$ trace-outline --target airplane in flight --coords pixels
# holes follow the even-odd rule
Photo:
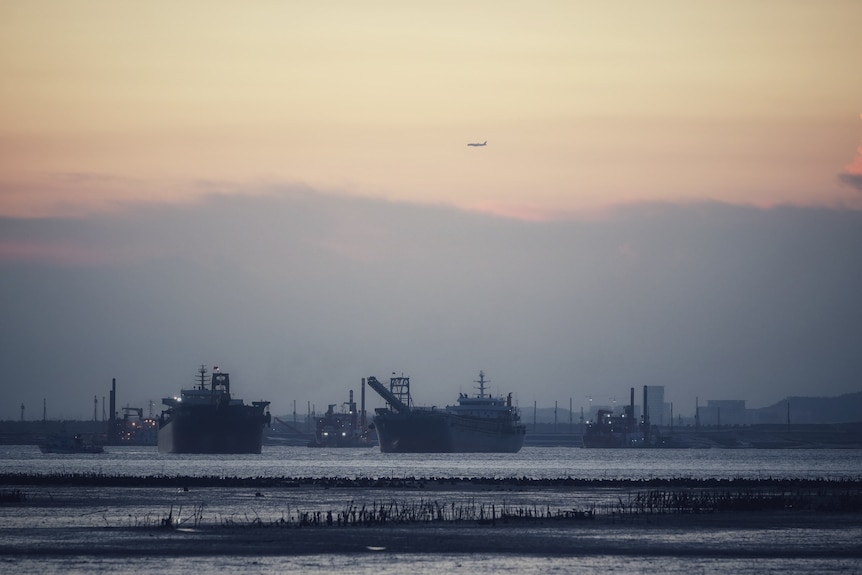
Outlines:
[[[468,143],[467,146],[470,147],[479,147],[486,146],[487,142],[488,141],[485,141],[481,143]]]

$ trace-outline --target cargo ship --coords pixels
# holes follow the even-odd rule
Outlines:
[[[143,408],[133,407],[123,407],[123,419],[117,422],[116,428],[117,442],[122,445],[149,446],[154,446],[158,444],[158,422],[151,414],[145,418],[143,414]]]
[[[214,366],[209,388],[206,384],[207,369],[202,365],[198,372],[198,383],[194,389],[182,389],[180,397],[169,397],[162,400],[167,407],[159,417],[158,450],[164,453],[198,453],[231,454],[261,453],[263,430],[270,422],[270,414],[266,410],[270,401],[255,401],[250,405],[245,405],[242,399],[235,399],[231,396],[229,374]]]
[[[344,403],[340,411],[336,410],[337,404],[329,404],[326,412],[323,416],[316,419],[315,436],[308,444],[309,447],[372,447],[374,443],[365,424],[364,393],[363,385],[362,402],[362,410],[357,410],[357,405],[354,401],[353,390],[349,391],[349,401]]]
[[[476,396],[460,394],[458,404],[443,408],[414,406],[410,393],[410,381],[408,377],[392,377],[388,388],[373,377],[368,378],[368,384],[387,402],[388,407],[376,409],[372,425],[376,431],[381,452],[388,453],[459,453],[476,452],[499,453],[517,453],[523,445],[527,427],[520,421],[519,410],[512,403],[512,393],[505,397],[494,397],[485,391],[484,373],[480,370]]]

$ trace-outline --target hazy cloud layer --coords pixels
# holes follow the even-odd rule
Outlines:
[[[845,184],[850,186],[862,192],[862,174],[850,173],[844,173],[839,176],[841,181]]]
[[[693,413],[694,399],[746,399],[753,408],[793,395],[836,395],[860,389],[862,334],[862,212],[796,208],[756,209],[704,203],[687,205],[651,204],[632,206],[593,221],[530,223],[438,208],[321,195],[301,190],[280,190],[264,197],[214,196],[196,206],[152,206],[82,220],[0,220],[0,359],[4,368],[2,419],[18,419],[22,402],[29,418],[41,417],[42,399],[47,398],[49,417],[92,417],[94,396],[107,396],[111,378],[118,379],[120,405],[147,406],[191,383],[198,364],[219,365],[234,374],[236,393],[247,400],[269,399],[276,414],[334,403],[345,401],[364,375],[411,374],[417,403],[452,403],[459,391],[469,391],[479,369],[484,369],[496,392],[513,391],[522,405],[586,405],[588,395],[598,402],[626,401],[629,386],[664,385],[677,414]],[[369,390],[371,407],[381,403]]]

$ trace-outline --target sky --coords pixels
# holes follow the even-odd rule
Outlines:
[[[411,374],[417,403],[451,404],[484,369],[497,393],[513,392],[522,406],[627,398],[630,386],[663,385],[678,414],[707,399],[747,399],[749,407],[766,406],[790,395],[836,395],[860,390],[862,334],[862,146],[861,3],[853,1],[674,2],[361,2],[0,0],[0,361],[4,371],[0,419],[38,418],[45,399],[50,417],[92,418],[94,396],[103,397],[116,377],[121,405],[145,406],[190,385],[199,364],[230,370],[240,397],[271,400],[276,414],[339,402],[367,375]]]

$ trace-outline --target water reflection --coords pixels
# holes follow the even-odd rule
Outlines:
[[[572,556],[546,557],[520,553],[481,554],[394,554],[384,550],[359,554],[243,555],[152,557],[139,553],[140,531],[125,529],[156,525],[168,512],[192,522],[197,515],[209,524],[248,524],[255,519],[268,523],[304,511],[341,509],[353,502],[397,501],[401,506],[434,499],[453,505],[501,505],[583,509],[627,497],[628,489],[484,489],[450,491],[436,484],[433,489],[383,490],[368,488],[339,489],[175,488],[27,487],[28,505],[0,507],[0,572],[33,573],[121,573],[167,571],[174,573],[328,573],[334,570],[379,575],[402,573],[570,573],[575,571],[749,574],[853,573],[861,556],[862,525],[852,518],[841,529],[825,525],[804,527],[758,526],[690,530],[663,526],[659,522],[606,526],[599,532],[579,530],[570,547]],[[265,446],[262,455],[200,456],[159,454],[155,448],[108,447],[103,455],[42,455],[35,446],[0,446],[3,473],[46,474],[100,474],[110,476],[336,477],[452,477],[626,479],[684,478],[701,479],[765,478],[862,479],[862,450],[649,450],[637,451],[528,447],[514,455],[383,454],[374,449],[317,449]],[[48,548],[60,541],[85,547],[95,531],[102,537],[127,537],[128,556],[14,554],[14,550]],[[573,537],[573,532],[549,529],[531,534],[542,538]],[[620,551],[609,554],[600,550],[609,544]],[[842,550],[839,558],[829,557],[834,550]],[[652,549],[651,553],[637,552],[638,547]]]
[[[158,453],[155,447],[108,447],[102,455],[44,455],[34,446],[0,446],[0,458],[4,463],[4,472],[25,473],[92,473],[129,476],[155,475],[166,476],[279,477],[426,477],[522,477],[538,479],[574,477],[588,479],[719,478],[774,478],[831,479],[862,478],[862,450],[725,450],[715,449],[693,450],[611,450],[525,446],[518,454],[470,454],[469,458],[458,454],[385,454],[374,448],[350,449],[311,449],[304,447],[265,446],[261,455],[179,455]]]

